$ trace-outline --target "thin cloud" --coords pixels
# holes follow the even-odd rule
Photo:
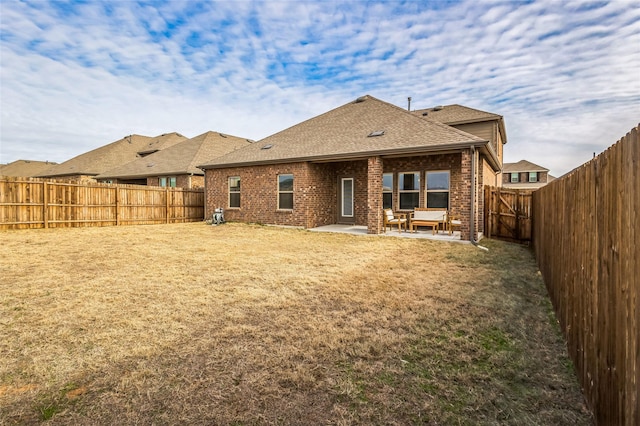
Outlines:
[[[640,101],[640,12],[631,2],[615,1],[606,3],[541,1],[525,2],[486,1],[434,2],[219,2],[171,1],[150,3],[124,2],[63,3],[59,2],[2,2],[1,69],[0,163],[22,158],[62,161],[132,133],[151,135],[177,131],[191,137],[211,129],[257,140],[367,93],[404,107],[410,95],[415,109],[456,102],[505,116],[509,141],[505,149],[505,161],[525,159],[550,168],[556,176],[570,170],[611,144],[637,124]]]

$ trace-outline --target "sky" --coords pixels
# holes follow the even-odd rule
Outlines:
[[[33,1],[3,0],[0,4],[0,164],[20,159],[61,162],[132,134],[152,136],[176,131],[190,138],[210,130],[258,140],[367,94],[406,109],[409,96],[412,110],[456,103],[504,116],[506,128],[505,163],[524,159],[549,169],[555,177],[571,171],[616,142],[640,122],[640,0],[589,1],[553,0],[531,1],[440,0],[436,1],[129,1]]]

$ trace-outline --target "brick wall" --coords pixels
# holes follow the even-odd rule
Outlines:
[[[202,188],[204,185],[204,176],[192,176],[184,174],[185,175],[176,175],[176,187],[181,188],[189,189],[194,188]],[[160,176],[154,177],[147,177],[147,186],[159,186]]]
[[[382,208],[382,190],[383,184],[382,180],[383,172],[383,160],[379,157],[372,157],[368,159],[368,183],[367,206],[367,227],[368,233],[377,234],[381,232],[383,227]]]
[[[226,220],[259,223],[298,226],[307,228],[336,223],[338,219],[338,185],[342,177],[354,177],[354,224],[367,226],[370,233],[379,233],[382,229],[382,173],[394,173],[393,205],[398,206],[397,174],[401,172],[420,172],[420,205],[425,206],[425,171],[449,170],[450,174],[450,206],[452,214],[462,218],[461,239],[469,239],[470,200],[471,184],[470,180],[471,166],[471,154],[469,149],[462,153],[385,159],[373,157],[366,160],[316,164],[310,163],[297,163],[207,170],[205,177],[206,200],[205,217],[209,217],[217,207],[224,207]],[[277,174],[294,174],[294,208],[290,211],[277,210]],[[239,176],[241,180],[241,205],[240,209],[228,208],[228,177]],[[478,187],[476,193],[478,200],[482,200],[483,167],[482,160],[478,166]],[[483,220],[479,218],[476,228],[481,230]],[[481,204],[477,202],[478,210],[482,214]]]
[[[519,183],[529,183],[529,172],[519,172]],[[548,180],[548,172],[538,172],[538,182],[546,183]],[[507,184],[511,182],[511,173],[505,172],[503,175],[502,182]]]

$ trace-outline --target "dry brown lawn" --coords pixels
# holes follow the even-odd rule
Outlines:
[[[0,424],[210,424],[229,425],[302,424],[495,424],[591,424],[531,252],[520,245],[485,240],[489,253],[469,245],[382,237],[330,234],[255,225],[229,224],[217,227],[196,223],[173,225],[12,231],[0,233]]]

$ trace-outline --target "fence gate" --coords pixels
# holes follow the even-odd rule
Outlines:
[[[532,190],[523,190],[502,188],[489,186],[485,186],[485,230],[488,238],[498,238],[521,242],[531,242],[532,219]]]

